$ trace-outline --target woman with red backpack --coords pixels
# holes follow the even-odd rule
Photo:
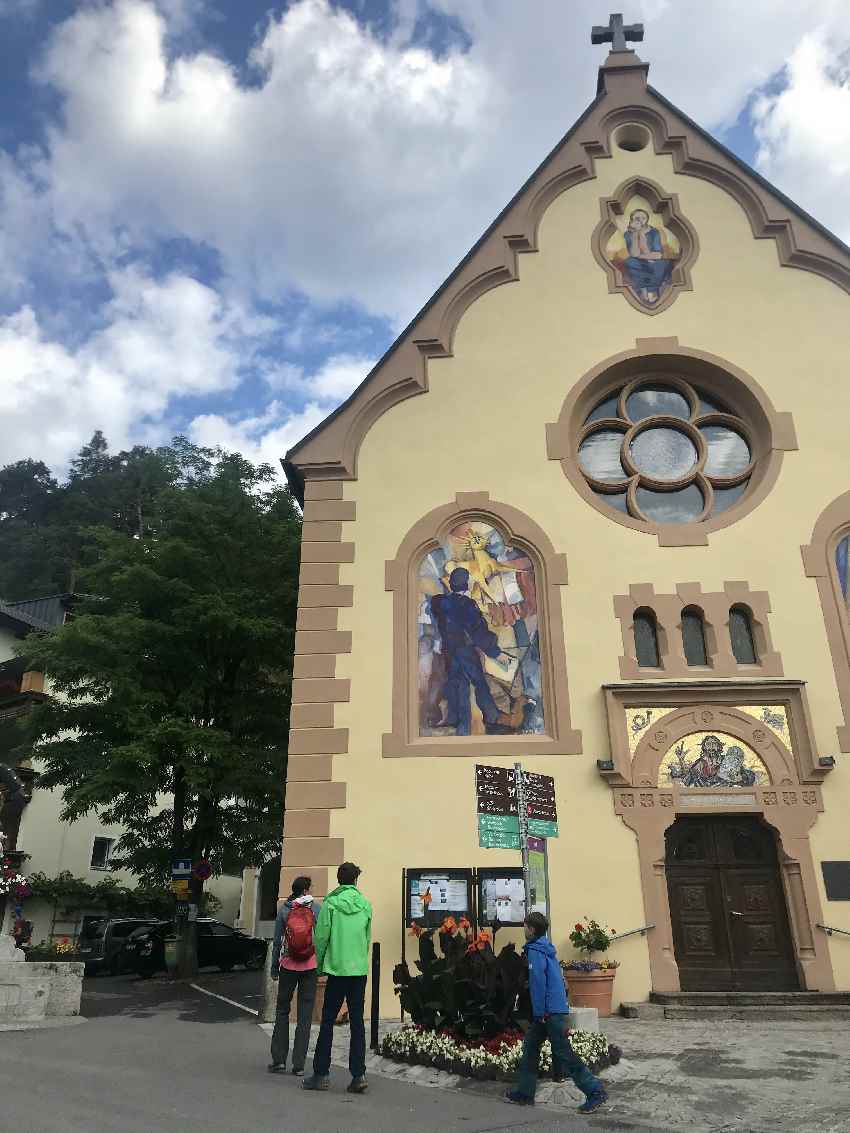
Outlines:
[[[293,881],[291,895],[280,907],[276,919],[271,965],[271,978],[279,980],[275,1025],[271,1042],[271,1062],[267,1070],[272,1073],[284,1073],[289,1050],[289,1022],[291,1002],[296,988],[298,992],[297,1020],[292,1058],[292,1075],[302,1076],[307,1053],[317,982],[317,958],[312,934],[322,905],[310,895],[311,878],[302,875]]]

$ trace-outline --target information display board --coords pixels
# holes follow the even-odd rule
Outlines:
[[[408,869],[403,872],[405,924],[417,923],[425,927],[439,926],[446,917],[466,915],[474,921],[473,896],[473,870],[467,869],[433,867],[421,869]]]
[[[478,918],[480,926],[491,925],[497,920],[500,924],[522,926],[526,915],[524,882],[522,868],[503,867],[481,868],[477,869],[478,891]]]

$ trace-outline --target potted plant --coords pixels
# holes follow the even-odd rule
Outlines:
[[[596,1008],[600,1017],[610,1016],[612,999],[613,983],[618,963],[603,956],[600,962],[592,958],[594,953],[606,953],[616,931],[600,924],[594,919],[585,917],[584,922],[577,923],[569,938],[575,949],[586,955],[585,959],[561,962],[570,1002],[572,1006]]]

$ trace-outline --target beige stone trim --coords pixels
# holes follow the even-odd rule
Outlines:
[[[566,556],[556,553],[547,535],[532,519],[514,507],[491,500],[488,492],[458,493],[454,502],[434,509],[413,526],[400,545],[395,559],[385,563],[385,588],[393,593],[393,732],[383,735],[383,756],[439,755],[476,757],[524,752],[538,754],[578,754],[581,750],[581,735],[571,724],[566,657],[562,622],[560,587],[567,584]],[[541,661],[548,733],[540,736],[420,737],[416,673],[417,655],[415,586],[419,561],[428,550],[437,546],[450,528],[473,517],[497,525],[511,544],[521,547],[535,563],[541,636]]]
[[[338,625],[339,607],[324,607],[306,608],[302,606],[298,608],[296,620],[296,631],[315,631],[336,630]]]
[[[22,674],[20,689],[20,693],[31,692],[36,692],[40,693],[44,692],[44,673],[33,670],[28,670]]]
[[[295,782],[287,784],[287,807],[300,810],[305,809],[325,810],[342,809],[346,808],[347,784],[342,782]]]
[[[348,702],[350,698],[350,679],[317,679],[297,678],[292,681],[292,703],[333,703]]]
[[[300,704],[291,706],[290,713],[290,726],[292,730],[303,729],[325,729],[332,728],[334,721],[334,704]],[[291,745],[289,751],[293,751]]]
[[[352,501],[335,501],[309,502],[305,503],[304,514],[305,523],[310,522],[353,522],[356,517],[356,504]]]
[[[803,683],[784,681],[733,682],[695,682],[689,685],[658,683],[650,690],[646,684],[606,686],[605,691],[613,770],[602,772],[612,789],[614,810],[637,837],[646,923],[657,926],[647,934],[653,991],[679,991],[679,974],[674,952],[665,863],[665,831],[680,814],[757,814],[777,831],[780,866],[800,983],[804,990],[832,991],[835,984],[826,938],[815,926],[824,920],[809,833],[823,807],[822,791],[815,781],[815,748]],[[765,763],[771,784],[738,789],[696,789],[657,785],[660,764],[668,748],[689,733],[709,728],[729,733],[748,743]],[[733,706],[742,703],[784,704],[788,716],[793,755],[775,733]],[[671,708],[643,737],[630,760],[624,707],[650,704]]]
[[[850,251],[724,150],[646,84],[645,66],[608,68],[603,75],[603,96],[561,141],[349,399],[287,454],[287,460],[306,477],[356,479],[358,452],[364,436],[382,414],[405,399],[428,391],[427,359],[451,356],[457,323],[471,303],[492,288],[519,279],[519,254],[537,252],[540,221],[549,205],[564,191],[595,176],[595,160],[610,156],[614,131],[628,122],[644,125],[651,133],[656,154],[670,154],[676,173],[707,180],[730,194],[747,215],[754,239],[773,238],[781,266],[813,271],[850,293]],[[775,436],[777,447],[789,447]],[[307,499],[319,499],[312,488]]]
[[[642,313],[651,316],[669,308],[681,292],[693,290],[691,268],[700,252],[697,232],[681,212],[677,194],[665,194],[663,189],[649,178],[636,176],[628,179],[620,185],[613,195],[600,201],[601,219],[591,238],[591,247],[595,258],[607,275],[609,293],[622,295],[630,305]],[[641,304],[625,281],[622,271],[604,255],[607,242],[618,228],[617,219],[622,217],[629,200],[636,194],[646,199],[656,213],[661,216],[665,226],[677,237],[681,247],[681,255],[674,263],[670,286],[664,298],[651,308]]]
[[[335,760],[349,751],[349,734],[346,728],[335,728],[335,704],[350,700],[350,679],[336,679],[337,655],[351,652],[352,632],[338,630],[340,607],[353,605],[353,588],[339,584],[341,564],[354,561],[354,543],[342,541],[343,524],[354,519],[355,503],[342,500],[342,483],[313,481],[305,485],[304,522],[302,528],[301,565],[293,670],[284,836],[282,849],[281,894],[285,896],[295,874],[312,875],[314,893],[327,892],[329,866],[343,861],[343,839],[331,837],[331,810],[346,807],[347,784],[334,778]]]
[[[348,752],[349,736],[348,729],[337,729],[330,727],[320,726],[308,727],[290,730],[289,755],[325,755],[344,754]],[[321,705],[326,708],[333,710],[333,705]]]
[[[343,496],[342,485],[332,480],[311,480],[309,484],[305,484],[305,504],[309,501],[342,500]]]
[[[331,781],[332,777],[333,763],[332,755],[302,755],[296,756],[290,751],[287,763],[287,779],[288,783],[299,782]],[[287,838],[292,833],[287,829]]]
[[[308,631],[296,631],[295,646],[295,654],[322,654],[326,653],[341,654],[350,653],[351,649],[352,636],[350,631]]]
[[[300,838],[286,837],[284,844],[284,864],[288,867],[297,866],[311,868],[316,865],[329,865],[338,866],[343,860],[344,841],[340,838]]]
[[[656,535],[660,546],[707,546],[709,534],[733,524],[757,507],[771,490],[779,474],[784,451],[797,448],[791,416],[777,413],[765,391],[751,375],[732,363],[709,352],[680,345],[676,339],[637,338],[634,349],[611,356],[584,374],[572,387],[563,404],[558,420],[546,426],[548,459],[560,461],[562,470],[580,496],[609,520],[642,533]],[[576,460],[577,441],[589,413],[600,400],[642,374],[681,376],[699,386],[711,388],[721,401],[729,403],[741,417],[751,436],[755,466],[748,486],[740,501],[721,513],[701,522],[662,525],[640,520],[605,506],[586,480]]]
[[[806,576],[816,580],[844,721],[837,728],[839,751],[850,752],[850,620],[841,592],[835,564],[835,555],[838,544],[850,531],[850,490],[829,504],[816,521],[810,544],[801,548]]]
[[[317,837],[326,838],[330,836],[330,810],[307,810],[301,811],[289,810],[286,817],[286,829],[289,837]]]
[[[279,894],[285,897],[291,892],[292,883],[296,877],[304,875],[310,876],[312,880],[311,891],[315,897],[325,897],[329,891],[329,883],[335,888],[335,880],[331,880],[330,871],[325,867],[290,867],[281,868]]]
[[[305,521],[302,525],[302,542],[317,542],[328,541],[337,542],[341,540],[342,534],[342,522],[309,522]],[[305,511],[308,507],[311,511],[313,505],[305,505]]]
[[[306,607],[349,607],[353,605],[353,586],[302,585],[299,590],[299,605]]]
[[[340,563],[321,563],[307,562],[301,564],[299,574],[299,586],[314,585],[322,585],[335,586],[339,584],[340,572]]]
[[[305,655],[295,656],[293,674],[295,678],[331,678],[335,676],[336,666],[336,654],[325,654],[315,655],[309,654]]]
[[[302,558],[302,563],[350,563],[354,561],[354,544],[337,542],[302,542],[301,550]]]
[[[614,611],[620,622],[624,653],[619,659],[620,677],[625,680],[656,679],[660,677],[778,677],[783,675],[782,656],[773,649],[769,626],[770,600],[767,592],[751,590],[748,582],[725,582],[723,592],[703,593],[700,583],[682,583],[677,585],[675,595],[656,594],[652,584],[631,584],[628,595],[614,596]],[[635,652],[634,617],[637,610],[652,609],[657,621],[660,668],[648,668],[639,666]],[[744,607],[750,615],[758,663],[754,665],[739,665],[733,654],[729,626],[730,613],[733,607]],[[682,614],[692,608],[703,614],[708,666],[691,666],[686,661],[682,635]]]

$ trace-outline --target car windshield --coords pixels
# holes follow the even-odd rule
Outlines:
[[[144,922],[133,921],[113,924],[112,932],[112,936],[116,938],[122,938],[128,936],[142,926]]]
[[[97,920],[88,923],[84,926],[81,933],[81,937],[85,939],[102,939],[105,935],[107,920]]]

